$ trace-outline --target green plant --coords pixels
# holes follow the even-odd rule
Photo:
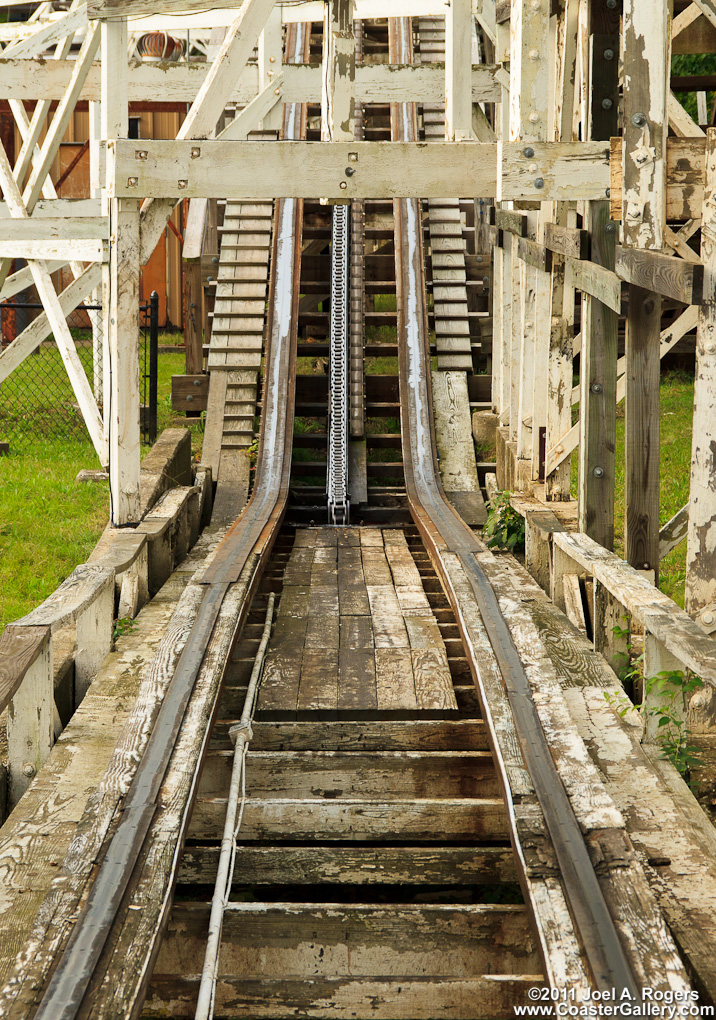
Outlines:
[[[492,548],[501,548],[511,552],[524,550],[525,542],[525,520],[512,506],[510,502],[511,493],[504,491],[496,494],[488,505],[488,520],[483,530],[483,536],[487,541],[487,545]]]
[[[115,622],[113,628],[113,640],[117,640],[121,636],[132,633],[138,625],[134,619],[130,618],[118,618]]]

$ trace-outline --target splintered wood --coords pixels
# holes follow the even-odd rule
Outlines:
[[[278,614],[266,661],[260,697],[260,709],[359,709],[396,710],[457,708],[445,645],[403,532],[394,530],[328,528],[298,531],[285,572]]]

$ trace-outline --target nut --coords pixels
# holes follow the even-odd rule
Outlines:
[[[25,763],[22,768],[22,772],[25,777],[30,778],[34,777],[36,771],[34,766],[30,763]]]
[[[186,179],[179,179],[178,182],[178,188],[181,190],[186,189],[188,185],[188,180]]]

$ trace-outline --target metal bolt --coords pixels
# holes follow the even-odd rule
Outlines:
[[[605,473],[603,467],[598,466],[593,469],[592,473],[594,477],[599,478],[603,477]]]
[[[635,113],[632,117],[632,124],[637,127],[643,127],[647,122],[646,116],[642,113]]]
[[[219,261],[218,257],[212,257],[211,262],[212,260],[212,264],[218,264],[219,262]]]
[[[560,445],[556,447],[556,452],[561,454],[562,453],[564,452],[564,448],[563,445]]]
[[[281,93],[279,86],[274,89],[274,94],[276,95],[280,95]]]
[[[530,159],[534,157],[534,149],[528,146],[523,150],[523,154],[525,158]]]
[[[651,298],[647,298],[644,302],[643,307],[646,314],[649,315],[653,313],[655,306],[655,301]]]
[[[484,287],[485,287],[489,286],[489,277],[486,276],[482,278],[482,283]]]
[[[345,172],[346,176],[351,177],[352,177],[355,173],[356,172],[354,167],[347,167],[346,169],[345,167]]]
[[[528,118],[531,123],[537,123],[540,119],[539,115],[536,113],[531,113]]]
[[[603,391],[603,387],[601,383],[597,382],[593,382],[590,387],[591,392],[595,394],[599,394]]]
[[[129,177],[127,182],[127,186],[130,187],[137,187],[138,185],[138,178],[136,177]]]
[[[650,569],[650,565],[649,563],[645,563],[642,565],[642,569],[644,570],[648,570]]]
[[[617,6],[617,0],[606,0],[606,8],[614,10]]]
[[[148,154],[147,150],[135,150],[135,159],[144,161],[148,159]]]
[[[605,194],[607,198],[610,198],[611,194],[611,190],[612,189],[608,188],[605,190]]]
[[[535,49],[533,49],[529,51],[529,58],[533,61],[537,61],[539,58],[539,51]]]
[[[186,179],[179,179],[178,182],[178,188],[181,190],[185,189],[188,185],[188,180]]]
[[[605,60],[610,61],[614,58],[614,52],[610,47],[604,50],[603,56]]]
[[[199,158],[201,155],[201,151],[200,147],[192,147],[191,152],[191,158],[194,159]]]
[[[196,387],[198,387],[201,385],[201,381],[197,379],[193,381],[193,385]]]
[[[702,618],[703,624],[710,625],[714,623],[714,616],[711,612],[707,612],[703,614]]]
[[[475,257],[475,259],[477,263],[481,263],[483,261],[483,257],[479,255]]]
[[[270,62],[271,63],[275,63],[275,56],[272,56],[269,58]]]
[[[611,234],[616,231],[616,225],[613,221],[609,221],[605,226],[605,232]]]
[[[35,774],[36,771],[34,766],[29,763],[25,763],[22,768],[23,775],[31,779]]]
[[[705,352],[709,354],[712,354],[716,352],[716,344],[712,343],[710,343],[705,346]]]
[[[193,395],[189,394],[185,398],[187,402],[192,402],[194,399]]]
[[[356,152],[349,152],[348,157],[349,162],[357,162],[358,160],[358,153]]]
[[[540,177],[536,179],[535,178],[534,184],[535,188],[539,189],[543,189],[545,185],[544,179]]]
[[[607,97],[603,99],[601,104],[603,109],[608,110],[613,107],[613,100]]]
[[[340,189],[343,190],[347,189],[347,184],[345,181],[341,181],[339,185]]]

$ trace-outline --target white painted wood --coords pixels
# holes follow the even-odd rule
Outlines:
[[[3,285],[0,289],[0,300],[8,300],[24,290],[32,284],[32,274],[28,266],[9,276]],[[48,270],[52,273],[68,264],[64,261],[53,261],[48,263]]]
[[[125,13],[130,17],[130,30],[135,31],[172,30],[176,32],[185,27],[209,29],[214,27],[230,25],[237,0],[173,0],[171,14],[158,14],[153,0],[133,0],[121,3],[121,9],[114,3],[105,5],[99,0],[89,6],[90,17],[105,17]],[[391,0],[389,12],[391,17],[439,17],[445,14],[446,0]],[[308,0],[299,4],[282,6],[282,15],[284,24],[315,21],[320,22],[323,17],[323,0]],[[355,18],[371,20],[385,18],[388,12],[382,0],[355,0]]]
[[[352,141],[355,135],[354,122],[355,37],[353,31],[352,0],[331,0],[324,7],[324,22],[322,64],[321,134],[322,141]]]
[[[472,135],[472,98],[469,78],[465,74],[465,69],[471,65],[472,20],[471,0],[453,0],[446,10],[445,23],[445,138],[450,141],[471,139]]]
[[[111,386],[106,414],[109,434],[110,511],[112,524],[116,526],[140,521],[140,456],[139,321],[139,204],[138,200],[114,199],[111,203],[111,256],[109,265],[108,324],[108,342]]]
[[[52,643],[48,634],[39,656],[27,671],[20,687],[9,705],[7,723],[8,759],[8,800],[13,807],[30,784],[49,754],[54,742],[54,714],[55,710],[53,676]]]
[[[34,57],[61,41],[67,36],[74,36],[76,31],[87,27],[87,20],[86,9],[84,4],[50,22],[32,30],[27,37],[7,46],[3,53],[3,57],[16,59]]]
[[[108,253],[106,242],[85,238],[81,239],[67,240],[60,238],[44,240],[7,240],[0,238],[0,259],[49,259],[69,261],[71,259],[78,259],[84,261],[106,261]]]
[[[23,194],[24,201],[30,213],[33,209],[42,191],[43,183],[49,171],[68,126],[81,91],[83,82],[88,72],[100,41],[99,30],[96,25],[88,29],[80,51],[75,61],[67,90],[60,103],[41,147],[39,156]]]
[[[258,46],[258,87],[259,93],[267,87],[277,84],[282,71],[283,55],[283,31],[282,8],[276,5],[271,12],[259,37]],[[267,111],[261,120],[261,127],[265,130],[280,130],[282,112],[280,108],[274,107]]]
[[[250,132],[258,128],[262,121],[266,124],[266,119],[273,110],[280,107],[284,100],[284,77],[282,71],[276,77],[272,83],[268,85],[230,122],[224,128],[216,137],[220,140],[245,140]]]
[[[80,704],[104,660],[111,650],[113,641],[114,597],[115,582],[112,575],[108,574],[104,584],[99,588],[93,600],[78,613],[76,620],[76,643],[74,656],[75,666],[75,707]],[[145,576],[146,574],[146,547],[145,549]]]
[[[681,104],[673,92],[670,91],[667,100],[668,118],[669,126],[677,137],[705,137],[705,133],[699,125],[693,119]],[[705,111],[705,97],[703,105]]]
[[[60,199],[40,200],[36,205],[32,215],[33,220],[40,218],[60,219],[65,221],[77,218],[95,218],[101,216],[101,204],[99,198],[88,198],[86,199]],[[6,221],[12,218],[6,202],[0,202],[0,221]],[[0,229],[4,235],[4,225]]]
[[[79,404],[91,438],[100,460],[106,455],[101,419],[85,373],[80,361],[59,300],[46,265],[42,260],[30,262],[31,274],[53,332],[56,342]],[[28,212],[12,173],[4,147],[0,143],[0,182],[7,204],[15,218],[28,218]]]
[[[127,19],[114,20],[101,23],[101,68],[100,87],[101,101],[100,134],[101,139],[118,138],[126,138],[128,134],[128,70],[126,58],[127,38]]]
[[[443,103],[445,99],[445,72],[439,67],[427,65],[397,65],[375,64],[356,67],[356,100],[363,102],[379,102],[387,100]],[[208,74],[210,65],[202,63],[149,63],[130,61],[128,65],[127,96],[129,101],[193,102]],[[50,61],[43,58],[14,60],[3,55],[0,59],[0,72],[3,83],[3,97],[12,100],[35,100],[39,96],[52,100],[60,100],[67,89],[74,64],[73,60]],[[283,65],[286,102],[321,101],[321,68],[305,65]],[[472,102],[499,102],[501,65],[473,65],[472,70]],[[255,64],[249,64],[233,82],[229,102],[244,106],[258,94],[258,72]],[[101,101],[101,64],[96,60],[87,74],[79,98],[88,101]]]
[[[189,205],[183,237],[184,241],[182,252],[182,259],[187,260],[195,260],[201,258],[205,225],[209,199],[192,199]]]
[[[716,306],[713,300],[716,278],[716,130],[709,129],[707,135],[706,177],[701,232],[701,256],[704,267],[704,293],[713,297],[698,308],[698,315],[690,487],[690,508],[687,541],[687,568],[685,594],[685,610],[693,615],[716,599],[716,574],[713,569],[716,558],[716,493],[714,489],[714,445],[716,439]]]

